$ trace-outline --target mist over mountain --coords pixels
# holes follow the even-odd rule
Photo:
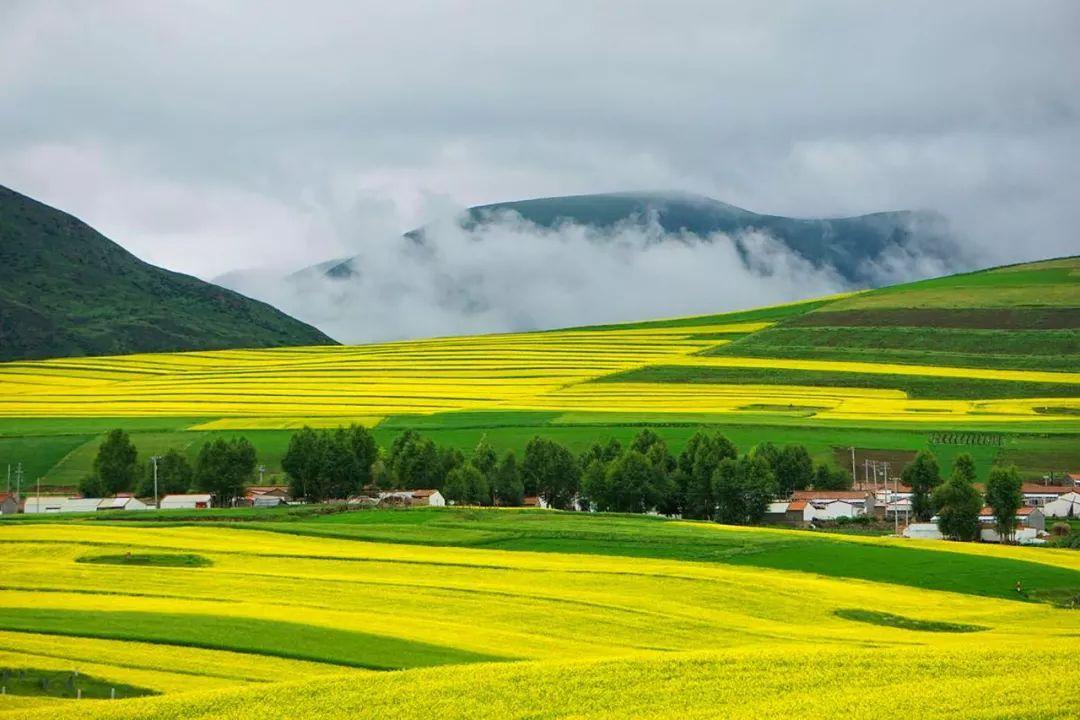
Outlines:
[[[669,314],[710,312],[927,277],[971,266],[942,216],[932,212],[894,211],[844,218],[794,218],[756,213],[703,196],[670,192],[628,192],[533,199],[477,206],[434,221],[398,237],[367,239],[363,255],[319,262],[281,279],[260,271],[228,273],[215,281],[278,306],[346,343],[469,332],[524,331],[593,322],[610,322]]]

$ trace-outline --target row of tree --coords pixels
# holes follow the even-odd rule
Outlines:
[[[159,495],[188,492],[194,490],[211,494],[219,506],[230,505],[233,499],[243,494],[245,486],[253,482],[256,466],[256,455],[254,447],[246,438],[240,437],[228,440],[219,438],[203,444],[193,466],[179,450],[170,449],[157,459],[157,488]],[[152,458],[140,464],[137,449],[127,433],[121,429],[111,430],[102,443],[94,460],[91,473],[80,482],[79,490],[86,497],[114,496],[119,493],[132,492],[145,497],[154,495],[154,462]]]
[[[947,538],[965,541],[977,540],[980,535],[979,518],[984,501],[993,510],[995,529],[1001,538],[1008,539],[1014,536],[1017,512],[1023,505],[1022,480],[1015,466],[991,468],[986,487],[985,498],[976,486],[976,468],[972,456],[965,453],[956,457],[948,480],[942,479],[938,462],[932,452],[922,451],[904,468],[901,478],[912,491],[912,515],[917,522],[928,522],[936,513],[940,532]]]

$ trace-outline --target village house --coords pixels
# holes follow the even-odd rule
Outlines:
[[[99,506],[104,500],[101,498],[83,498],[70,498],[64,499],[59,510],[62,513],[89,513],[96,512]]]
[[[805,490],[792,493],[792,502],[804,502],[813,509],[812,513],[803,508],[804,522],[812,522],[816,520],[835,520],[843,517],[852,518],[874,513],[878,504],[874,492],[855,490]]]
[[[11,493],[0,493],[0,515],[10,515],[18,513],[19,507],[19,503],[17,497]]]
[[[1016,517],[1017,527],[1015,533],[1015,539],[1017,543],[1025,544],[1036,540],[1045,529],[1045,517],[1039,507],[1021,507],[1017,512]],[[992,508],[985,507],[980,510],[979,518],[981,539],[986,542],[1000,542],[1001,539],[995,528],[995,521]]]
[[[442,507],[446,505],[446,500],[438,490],[428,489],[419,489],[417,490],[393,491],[379,493],[379,504],[389,506],[429,506]]]
[[[187,510],[204,509],[209,509],[212,505],[212,496],[209,494],[168,494],[161,498],[160,503],[160,509],[183,509]]]

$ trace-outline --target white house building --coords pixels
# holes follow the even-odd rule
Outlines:
[[[160,509],[184,509],[189,510],[210,508],[212,504],[212,496],[209,494],[168,494],[161,498],[160,503]]]
[[[1056,499],[1043,505],[1041,509],[1042,513],[1047,517],[1057,518],[1080,517],[1080,493],[1074,492],[1070,492],[1062,495]]]
[[[64,513],[91,513],[96,512],[99,506],[103,502],[103,498],[67,498],[62,503],[59,512]]]
[[[97,511],[111,511],[116,510],[130,511],[147,510],[151,507],[136,498],[131,496],[119,496],[115,497],[102,499],[97,507]]]
[[[59,513],[66,498],[51,496],[26,496],[23,506],[23,513],[30,514]]]

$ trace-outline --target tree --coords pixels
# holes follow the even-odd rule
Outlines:
[[[933,506],[931,500],[931,495],[934,489],[941,484],[940,470],[935,456],[930,451],[919,451],[913,461],[904,468],[901,477],[903,483],[911,488],[912,495],[911,500],[913,517],[916,522],[929,522],[933,514]]]
[[[673,478],[679,509],[684,517],[700,519],[713,519],[715,515],[716,501],[714,483],[715,474],[723,460],[737,458],[737,449],[726,437],[718,433],[711,436],[699,430],[691,437],[679,458]]]
[[[174,448],[167,451],[157,462],[157,489],[160,496],[171,494],[185,493],[189,491],[192,485],[194,472],[185,455]],[[153,460],[146,464],[144,473],[137,494],[144,497],[154,496],[154,469]]]
[[[622,447],[620,442],[616,438],[611,438],[605,446],[598,443],[593,443],[587,450],[583,452],[579,458],[579,464],[581,468],[587,468],[595,459],[604,465],[606,465],[614,460],[622,454]]]
[[[195,470],[195,484],[198,489],[213,495],[215,504],[221,507],[229,506],[236,497],[242,493],[245,485],[250,483],[254,476],[256,461],[255,449],[246,438],[240,437],[229,440],[221,439],[205,443],[199,453]]]
[[[465,458],[462,452],[455,448],[444,446],[436,446],[436,466],[435,477],[429,487],[437,489],[441,488],[447,477],[456,469],[466,464]]]
[[[470,460],[473,466],[482,472],[488,480],[493,486],[498,465],[498,458],[496,453],[493,448],[482,439],[474,449],[472,456]]]
[[[778,486],[778,497],[789,497],[794,491],[807,489],[814,480],[814,469],[813,462],[808,451],[804,446],[790,444],[783,447],[776,456],[772,466]]]
[[[444,486],[443,492],[446,498],[458,504],[483,505],[491,505],[491,492],[485,476],[481,471],[470,463],[465,463],[454,468],[448,473]]]
[[[131,491],[134,487],[138,472],[137,459],[137,451],[128,434],[121,428],[110,431],[100,446],[93,463],[93,475],[99,479],[102,494],[111,496],[121,492]]]
[[[608,482],[608,476],[607,472],[608,464],[594,457],[588,464],[583,471],[580,484],[581,498],[584,505],[598,511],[609,510],[612,503],[612,492]]]
[[[82,496],[88,498],[98,498],[105,495],[105,489],[100,477],[95,474],[90,474],[83,477],[79,483],[79,491]]]
[[[816,468],[814,472],[812,485],[815,490],[850,490],[853,486],[853,480],[850,474],[843,470],[835,470],[824,464],[819,464]]]
[[[379,449],[374,437],[366,427],[356,424],[352,424],[345,431],[345,438],[352,456],[355,475],[352,484],[358,491],[373,482],[373,466],[379,459]]]
[[[492,489],[495,503],[502,506],[520,506],[524,498],[524,486],[516,457],[513,452],[508,451],[501,460],[496,470]]]
[[[667,499],[666,476],[648,457],[637,450],[631,449],[609,465],[606,471],[605,483],[607,490],[607,496],[599,509],[619,512],[642,513],[650,511],[661,505]]]
[[[995,521],[995,529],[1002,542],[1011,541],[1015,534],[1016,514],[1023,504],[1022,482],[1015,466],[1004,467],[996,466],[991,469],[986,488],[986,502],[992,508]]]
[[[953,540],[968,541],[976,540],[979,535],[979,516],[982,503],[980,494],[973,484],[975,477],[974,462],[970,455],[965,453],[958,456],[954,464],[952,473],[948,481],[938,486],[933,492],[932,501],[939,518],[938,523],[939,529],[944,536]]]
[[[326,494],[321,481],[324,445],[323,435],[306,426],[291,435],[287,450],[282,459],[281,464],[289,479],[290,494],[297,498],[304,498],[311,502],[318,502],[325,498]]]
[[[769,502],[776,497],[778,487],[772,470],[765,455],[758,453],[753,453],[734,460],[726,457],[721,463],[713,477],[717,503],[716,518],[718,522],[730,524],[752,524],[761,522],[767,510]]]
[[[387,463],[392,483],[402,489],[440,489],[442,481],[445,477],[436,446],[430,439],[423,438],[415,430],[407,430],[392,443]]]
[[[559,509],[571,508],[579,487],[580,475],[580,468],[574,455],[559,443],[536,436],[526,445],[522,467],[522,471],[526,493],[539,495],[551,507]]]

